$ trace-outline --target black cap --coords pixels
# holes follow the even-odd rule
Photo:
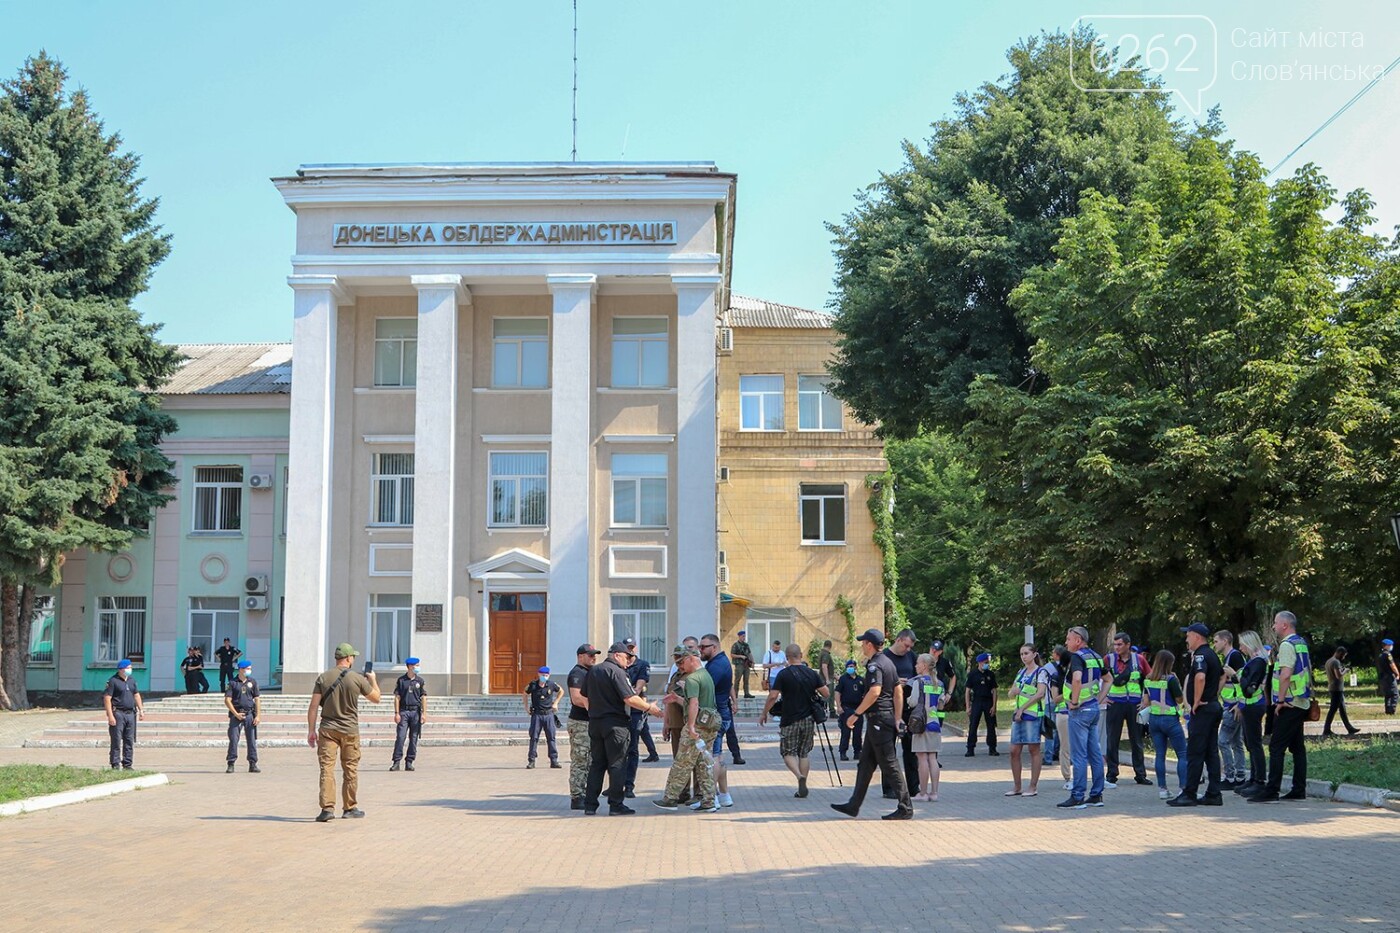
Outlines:
[[[930,646],[932,651],[940,651],[944,650],[944,645],[943,641],[939,639],[934,639]]]
[[[885,640],[885,636],[881,631],[871,628],[866,631],[857,637],[857,641],[869,642],[876,647],[884,646]]]
[[[630,655],[635,655],[635,645],[627,641],[619,641],[610,645],[609,654],[620,653],[624,653]]]
[[[588,642],[578,647],[576,654],[581,655],[585,654],[594,655],[602,653]]]
[[[1211,633],[1207,626],[1200,622],[1195,622],[1179,630],[1182,634],[1189,633],[1195,633],[1204,637],[1210,637]]]

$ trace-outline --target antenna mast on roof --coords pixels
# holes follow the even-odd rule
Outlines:
[[[573,76],[572,99],[572,140],[571,161],[577,161],[577,92],[578,88],[577,77],[578,69],[577,46],[577,38],[578,32],[577,21],[578,1],[573,0]]]

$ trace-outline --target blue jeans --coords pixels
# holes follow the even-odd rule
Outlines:
[[[1187,746],[1185,734],[1178,715],[1154,714],[1150,716],[1149,729],[1155,752],[1155,768],[1158,787],[1166,790],[1166,756],[1168,744],[1176,755],[1177,786],[1179,791],[1185,787],[1187,780]]]
[[[1088,786],[1088,796],[1097,796],[1103,793],[1105,768],[1098,726],[1101,714],[1098,702],[1091,700],[1078,708],[1069,711],[1069,733],[1072,761],[1072,785],[1071,796],[1079,801],[1085,799],[1088,776],[1092,773],[1092,784]]]
[[[1059,746],[1058,730],[1054,729],[1050,735],[1043,740],[1043,750],[1042,763],[1047,766],[1052,764],[1055,756],[1060,751]],[[1052,725],[1055,723],[1054,713],[1050,713],[1050,721]]]

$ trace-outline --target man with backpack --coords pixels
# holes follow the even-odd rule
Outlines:
[[[786,765],[796,778],[798,787],[795,797],[804,798],[808,796],[807,780],[810,768],[810,756],[814,742],[816,704],[821,703],[823,710],[830,690],[819,673],[805,664],[800,646],[792,643],[785,648],[786,665],[776,676],[758,723],[764,727],[776,701],[781,700],[780,721],[780,752]]]

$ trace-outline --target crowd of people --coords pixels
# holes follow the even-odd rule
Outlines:
[[[1091,649],[1088,629],[1075,625],[1044,659],[1033,644],[1020,647],[1019,667],[1004,691],[1012,706],[1009,797],[1037,797],[1042,771],[1057,762],[1068,797],[1056,807],[1077,810],[1105,806],[1104,793],[1126,779],[1120,749],[1126,735],[1134,784],[1153,786],[1171,807],[1221,806],[1227,790],[1254,804],[1306,798],[1305,722],[1320,719],[1311,654],[1292,613],[1283,610],[1273,620],[1274,645],[1252,630],[1235,634],[1194,623],[1181,630],[1189,654],[1184,680],[1178,676],[1176,654],[1165,648],[1150,656],[1118,632],[1106,657]],[[523,694],[530,725],[526,768],[534,768],[542,736],[551,768],[561,768],[557,739],[560,701],[569,695],[570,808],[596,814],[605,796],[610,815],[631,815],[639,764],[660,761],[649,718],[658,716],[673,758],[657,808],[712,813],[733,805],[726,764],[744,764],[734,723],[739,694],[756,665],[742,631],[729,658],[716,634],[685,638],[675,647],[658,703],[648,699],[653,673],[630,637],[612,644],[605,656],[590,644],[580,645],[564,688],[552,682],[550,669],[542,666]],[[938,801],[943,725],[959,677],[938,638],[918,654],[913,630],[903,630],[887,645],[884,633],[870,628],[856,639],[863,662],[845,660],[839,676],[827,641],[813,669],[797,644],[765,652],[762,671],[768,691],[758,724],[778,719],[780,756],[796,782],[795,798],[808,798],[812,753],[833,711],[840,729],[839,760],[858,762],[850,799],[831,808],[856,817],[878,769],[882,794],[896,805],[883,819],[912,819],[914,802]],[[357,650],[344,643],[335,650],[336,666],[318,677],[307,711],[308,743],[319,750],[321,822],[335,818],[335,764],[340,759],[342,818],[358,818],[359,698],[382,699],[374,674],[351,669]],[[261,694],[249,663],[227,639],[219,654],[223,700],[229,716],[227,771],[233,772],[242,742],[250,772],[257,772]],[[989,755],[999,755],[996,713],[1001,691],[988,653],[977,654],[963,689],[967,710],[966,755],[972,758],[983,735]],[[427,710],[427,691],[413,657],[392,690],[396,736],[390,769],[412,771]],[[145,712],[128,663],[122,661],[104,692],[112,767],[131,769],[136,725]],[[1323,666],[1330,702],[1323,735],[1330,735],[1334,716],[1354,735],[1344,700],[1347,650],[1339,647]],[[1386,638],[1377,659],[1378,684],[1388,716],[1396,713],[1400,680],[1391,639]],[[202,662],[193,648],[183,667],[190,676],[200,674]],[[1175,791],[1168,785],[1168,751],[1175,755]],[[1292,759],[1291,784],[1283,788],[1285,756]]]

